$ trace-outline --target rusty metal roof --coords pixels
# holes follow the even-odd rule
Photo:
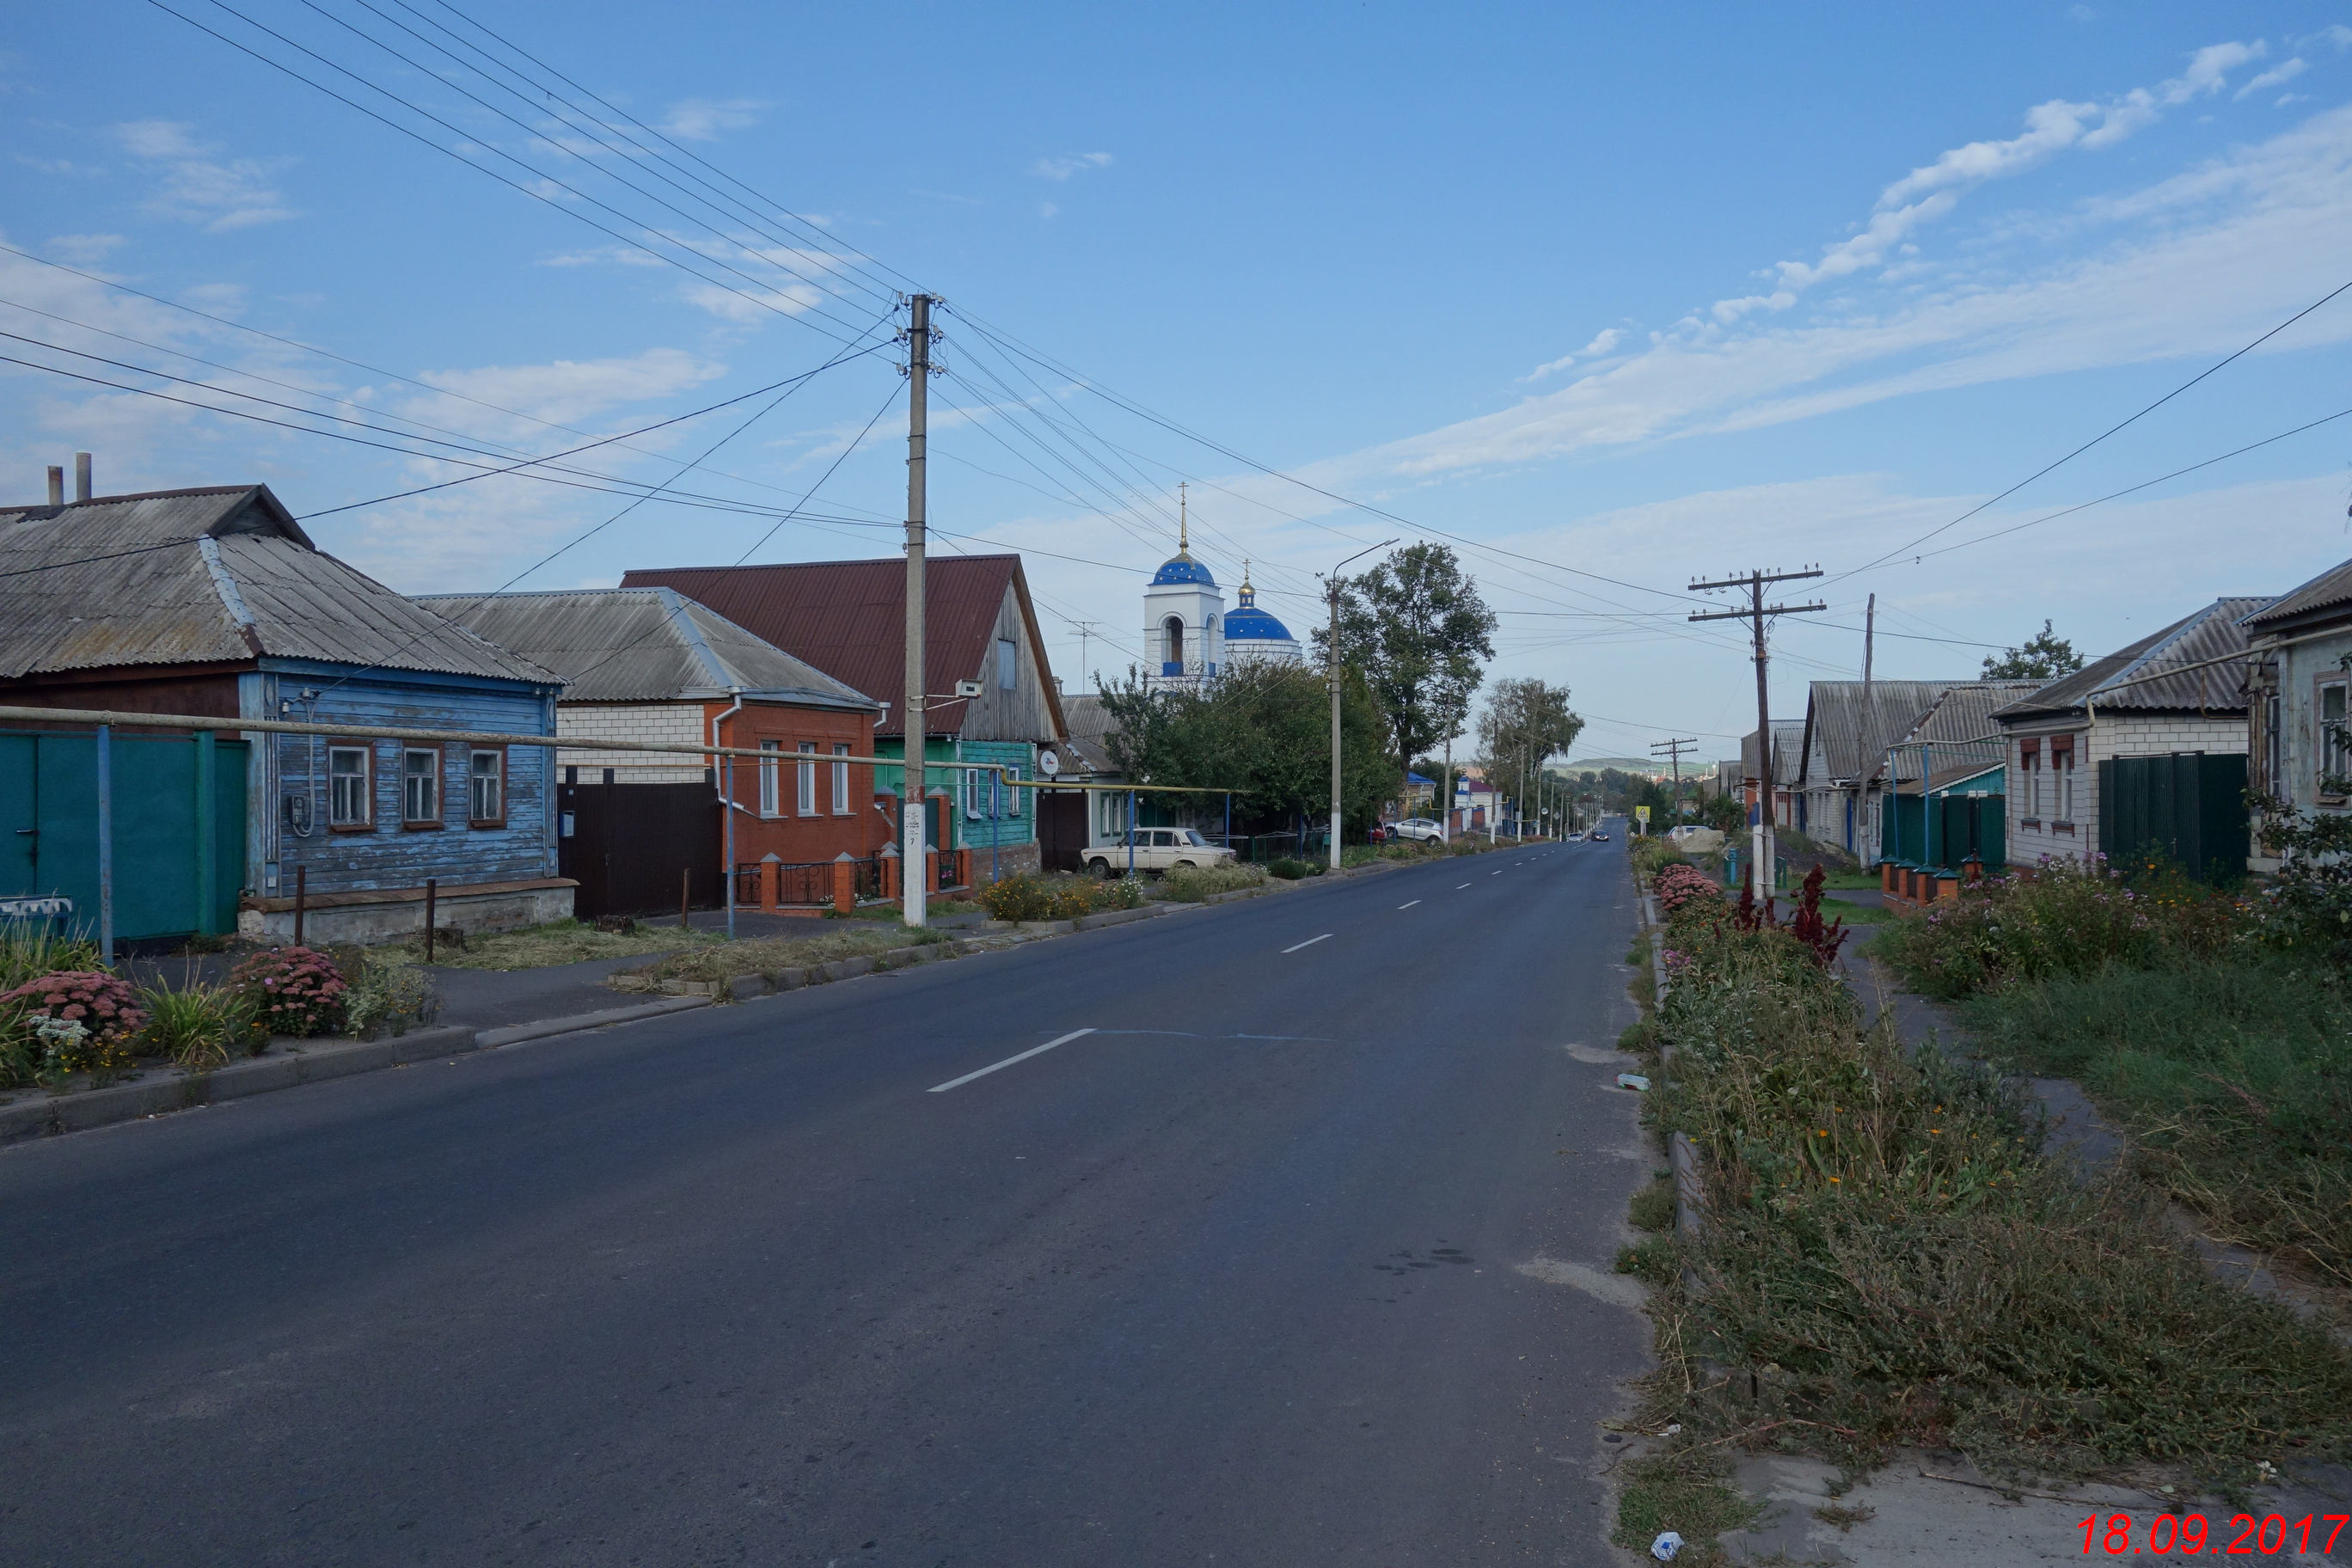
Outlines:
[[[0,510],[0,679],[111,668],[248,661],[265,656],[559,684],[548,671],[449,623],[317,548],[265,486],[240,486],[99,498],[85,502]]]
[[[880,703],[766,642],[712,610],[667,588],[610,589],[421,596],[418,602],[501,647],[545,667],[565,680],[564,702],[724,699],[737,689],[769,700],[874,710]]]
[[[2246,710],[2244,666],[2238,663],[2207,664],[2249,648],[2248,630],[2241,622],[2273,602],[2267,596],[2224,597],[2126,647],[2086,665],[2084,669],[2044,685],[1998,710],[1997,717],[2006,722],[2081,712],[2093,699],[2102,710],[2240,714]],[[2153,680],[2170,668],[2180,673]]]
[[[891,704],[878,735],[903,735],[905,562],[898,557],[877,560],[629,571],[622,587],[671,587],[858,691],[880,695]],[[1068,731],[1018,555],[931,556],[925,565],[925,682],[927,698],[953,692],[955,681],[978,678],[988,666],[996,622],[1008,588],[1016,595],[1031,641],[1032,654],[1058,733]],[[934,735],[960,731],[969,703],[951,700],[927,704],[926,729]]]

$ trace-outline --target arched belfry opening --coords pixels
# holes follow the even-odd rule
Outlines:
[[[1163,623],[1167,662],[1181,665],[1186,658],[1183,645],[1184,634],[1183,622],[1180,616],[1171,616]]]

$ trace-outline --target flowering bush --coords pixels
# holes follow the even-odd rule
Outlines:
[[[88,1070],[103,1079],[128,1067],[134,1057],[131,1043],[148,1020],[128,982],[106,971],[64,971],[44,975],[0,995],[0,1026],[20,1037],[20,1054],[36,1076],[46,1079]]]
[[[256,1023],[269,1034],[305,1037],[333,1031],[343,1022],[348,985],[328,956],[303,945],[257,952],[232,970],[228,982],[251,1008]]]
[[[2110,963],[2152,968],[2173,955],[2214,957],[2250,931],[2249,909],[2242,902],[2157,868],[2133,886],[2101,855],[2087,861],[2043,858],[2034,868],[1964,889],[1958,901],[1895,923],[1885,940],[1885,952],[1913,984],[1934,995],[1958,996],[2022,982],[2093,973]]]
[[[2302,813],[2281,800],[2258,796],[2251,802],[2262,816],[2258,837],[2261,850],[2281,861],[2276,876],[2251,908],[2256,933],[2266,946],[2323,959],[2339,966],[2352,966],[2352,816],[2333,813]]]
[[[1694,900],[1721,900],[1721,891],[1706,875],[1689,863],[1676,862],[1665,865],[1655,876],[1653,884],[1662,911],[1670,918]]]

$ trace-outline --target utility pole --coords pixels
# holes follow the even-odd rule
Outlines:
[[[1772,738],[1769,705],[1767,618],[1781,614],[1819,612],[1827,608],[1821,601],[1801,605],[1765,605],[1763,590],[1769,584],[1822,576],[1817,567],[1794,573],[1753,571],[1742,577],[1691,583],[1690,591],[1698,592],[1727,588],[1746,588],[1751,600],[1748,608],[1690,614],[1693,622],[1746,618],[1751,625],[1758,709],[1759,798],[1752,811],[1750,883],[1757,906],[1762,908],[1771,897],[1775,853]]]
[[[1674,785],[1670,813],[1675,826],[1681,824],[1681,777],[1679,768],[1680,761],[1685,748],[1696,749],[1697,742],[1695,738],[1683,738],[1652,743],[1650,749],[1654,755],[1664,752],[1670,757],[1673,771]]]
[[[1085,621],[1073,622],[1081,638],[1082,648],[1080,675],[1083,683],[1091,680],[1089,648],[1091,634],[1095,623]]]
[[[1334,871],[1341,868],[1342,800],[1340,607],[1342,580],[1338,571],[1352,561],[1397,542],[1392,539],[1344,558],[1327,580],[1330,616],[1327,664],[1330,700],[1330,790],[1331,794],[1328,868]]]
[[[912,296],[908,374],[909,384],[908,481],[906,544],[905,668],[901,868],[903,920],[908,929],[919,929],[926,925],[927,837],[925,689],[925,556],[927,517],[927,395],[930,368],[930,295]]]

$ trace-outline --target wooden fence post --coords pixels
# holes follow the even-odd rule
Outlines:
[[[427,878],[425,885],[425,961],[429,964],[434,961],[437,916],[437,878]]]
[[[681,883],[680,930],[690,930],[690,886],[691,869],[688,868],[681,870]]]
[[[305,934],[307,880],[307,866],[298,865],[296,868],[294,903],[293,944],[299,947],[304,945]]]

